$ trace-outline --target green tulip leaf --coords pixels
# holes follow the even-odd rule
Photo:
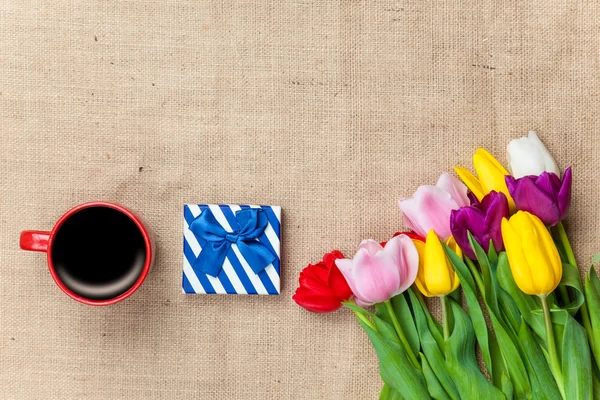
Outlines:
[[[484,285],[484,293],[482,293],[482,297],[495,314],[499,315],[496,287],[493,281],[494,278],[487,255],[483,249],[475,240],[469,231],[468,236],[470,244],[475,254],[480,267]]]
[[[518,308],[522,316],[527,322],[539,337],[545,338],[545,328],[543,314],[534,315],[533,311],[538,309],[541,314],[541,306],[535,297],[527,295],[520,290],[514,281],[506,253],[502,251],[499,255],[496,277],[500,286],[512,299]]]
[[[386,384],[385,383],[380,394],[379,400],[404,400],[404,398],[396,391],[390,386]]]
[[[501,374],[501,389],[504,394],[506,398],[506,399],[511,400],[514,398],[514,387],[510,379],[506,374],[504,371]]]
[[[600,292],[597,288],[599,284],[597,275],[593,266],[592,266],[589,273],[585,278],[585,294],[589,316],[592,328],[592,338],[589,339],[593,341],[593,346],[591,346],[593,350],[593,355],[597,365],[600,365]]]
[[[562,369],[564,381],[564,386],[566,399],[593,400],[593,392],[592,369],[591,358],[585,329],[570,316],[565,323],[562,345]]]
[[[590,280],[596,291],[596,292],[600,293],[600,281],[596,272],[594,268],[591,268],[590,271]]]
[[[391,298],[391,301],[396,317],[414,354],[418,354],[420,349],[419,336],[413,320],[412,314],[404,293],[403,293]],[[375,305],[376,311],[376,315],[386,321],[389,325],[393,326],[392,322],[386,307],[382,302]]]
[[[343,305],[351,310],[362,314],[368,317],[372,317],[374,314],[367,310],[355,304],[354,302],[350,301],[345,301],[347,302],[343,302]]]
[[[444,348],[443,329],[441,325],[437,320],[433,318],[428,308],[423,296],[413,287],[408,290],[413,308],[414,313],[419,309],[415,307],[417,303],[421,305],[421,309],[425,315],[430,334],[432,335],[438,346],[438,348],[442,349]]]
[[[490,336],[490,350],[493,370],[492,381],[495,386],[499,388],[504,392],[508,399],[512,399],[514,392],[514,387],[510,381],[506,372],[506,368],[502,354],[498,345],[497,341],[494,336]],[[507,385],[506,379],[511,384]]]
[[[511,337],[511,335],[505,328],[503,324],[493,312],[489,312],[489,314],[499,347],[503,357],[506,368],[506,372],[510,378],[514,386],[514,394],[517,399],[526,398],[530,398],[532,390],[527,370],[517,347],[519,343],[517,337]]]
[[[372,320],[378,333],[379,333],[386,339],[397,344],[402,345],[395,330],[392,325],[386,322],[382,319],[378,317],[373,316]]]
[[[443,350],[444,343],[442,337],[442,345],[441,349],[438,342],[434,337],[427,321],[427,314],[430,314],[417,297],[412,288],[408,290],[412,306],[415,316],[415,321],[420,338],[421,345],[423,349],[423,354],[434,373],[438,382],[440,383],[448,397],[454,400],[458,400],[461,398],[457,391],[451,375],[446,366]]]
[[[513,385],[515,398],[519,399],[524,398],[530,398],[532,390],[527,370],[522,355],[523,351],[513,324],[519,323],[513,319],[521,317],[507,314],[514,313],[516,306],[503,289],[499,288],[494,275],[491,271],[487,271],[489,278],[489,284],[497,289],[500,295],[501,303],[507,309],[501,309],[497,303],[494,308],[489,300],[498,298],[495,296],[489,296],[485,302],[488,313],[505,366],[505,373],[511,380]],[[482,265],[482,270],[488,269],[486,265]],[[495,290],[491,289],[487,292],[495,292]]]
[[[500,287],[498,287],[498,293],[499,307],[505,321],[507,322],[513,333],[517,334],[522,322],[520,311],[512,297],[503,289]]]
[[[540,346],[536,341],[528,325],[523,321],[520,326],[518,334],[518,338],[520,342],[525,362],[530,379],[534,398],[542,400],[561,400],[562,398],[547,361],[542,352]]]
[[[600,262],[600,253],[596,254],[592,259],[592,263],[595,264]]]
[[[407,399],[430,399],[425,380],[422,373],[412,365],[405,351],[397,341],[385,338],[393,328],[381,319],[375,316],[374,320],[378,329],[384,327],[386,335],[380,333],[373,329],[359,318],[358,320],[369,338],[377,355],[379,360],[380,374],[384,382]]]
[[[557,227],[555,227],[551,229],[551,234],[555,245],[558,251],[560,257],[563,262],[567,262],[568,258],[565,249],[564,244],[561,239],[560,235],[557,229]]]
[[[594,373],[592,377],[593,383],[593,396],[594,400],[600,399],[600,381],[598,378],[596,373]]]
[[[492,336],[489,331],[476,292],[474,279],[470,271],[461,258],[456,255],[449,247],[444,244],[445,251],[458,276],[461,283],[468,308],[469,315],[471,318],[475,333],[476,338],[480,348],[483,357],[484,363],[490,376],[493,376],[493,370],[490,352],[490,341]]]
[[[423,374],[425,378],[427,385],[428,390],[431,397],[436,400],[451,400],[438,380],[436,375],[433,371],[426,358],[423,353],[419,353],[423,370]]]
[[[504,394],[487,380],[479,369],[474,350],[475,342],[475,334],[473,326],[469,317],[465,311],[453,300],[449,299],[450,306],[455,320],[454,330],[447,341],[445,350],[446,356],[446,364],[455,381],[458,391],[463,399],[487,399],[485,400],[505,399]]]
[[[575,299],[570,303],[562,307],[561,308],[567,311],[570,315],[574,316],[583,304],[585,299],[581,282],[579,270],[574,266],[567,263],[563,263],[563,274],[559,286],[573,289],[571,292],[575,294]]]
[[[494,270],[495,270],[498,260],[498,254],[496,251],[492,240],[490,239],[488,255],[487,254],[488,258],[490,264]]]
[[[505,314],[500,312],[498,301],[498,292],[500,289],[496,280],[496,271],[493,270],[486,254],[480,245],[474,240],[473,236],[469,233],[469,241],[479,263],[483,280],[485,294],[482,296],[492,325],[493,330],[496,334],[496,339],[506,367],[505,371],[506,375],[510,378],[514,388],[514,396],[518,399],[531,397],[531,387],[526,369],[518,349],[518,340],[516,336],[516,332],[513,328],[512,324],[505,322],[504,317]],[[508,299],[504,298],[503,301],[508,303]]]

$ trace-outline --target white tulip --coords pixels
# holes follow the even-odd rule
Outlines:
[[[528,137],[511,140],[507,147],[507,155],[510,172],[515,178],[519,178],[530,175],[539,175],[545,171],[554,173],[560,177],[560,171],[554,160],[547,149],[538,137],[534,131],[530,131]]]

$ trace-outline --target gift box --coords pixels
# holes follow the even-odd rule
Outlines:
[[[182,289],[185,294],[245,294],[276,295],[280,294],[280,258],[281,210],[280,206],[188,204],[184,205],[184,256]]]

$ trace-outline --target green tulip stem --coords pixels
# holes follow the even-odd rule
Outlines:
[[[564,390],[564,386],[561,366],[556,349],[556,345],[550,312],[546,294],[539,295],[542,305],[544,316],[547,340],[546,340],[548,351],[550,368],[563,398],[566,399]]]
[[[563,225],[560,220],[556,226],[556,232],[557,232],[566,255],[568,263],[576,267],[577,267],[575,257],[573,252],[565,230]],[[563,303],[566,305],[570,303],[570,301],[567,289],[565,286],[559,286],[558,291]]]
[[[567,257],[568,263],[578,269],[577,262],[572,248],[564,227],[562,221],[559,221],[556,226],[557,233],[563,246]],[[585,329],[587,333],[589,339],[590,349],[594,352],[595,341],[586,302],[584,302],[580,308],[582,320]]]
[[[448,309],[448,300],[446,295],[441,295],[440,298],[442,314],[442,319],[443,333],[444,341],[447,341],[449,337],[449,330]]]
[[[465,256],[464,259],[470,270],[475,280],[479,290],[483,297],[485,292],[485,288],[484,284],[475,264],[474,263],[469,257]]]
[[[392,305],[390,300],[384,302],[393,325],[396,332],[410,360],[415,367],[419,370],[421,370],[421,367],[412,349],[409,344],[405,335],[398,321]]]
[[[577,264],[574,253],[571,246],[570,242],[568,238],[562,221],[559,221],[556,226],[556,229],[560,239],[563,246],[569,263],[577,268]]]
[[[367,316],[360,312],[356,311],[352,310],[355,314],[357,319],[358,319],[375,331],[377,331],[376,327],[375,326],[367,317]]]

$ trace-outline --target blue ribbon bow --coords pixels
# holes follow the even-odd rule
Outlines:
[[[267,214],[261,209],[246,209],[235,212],[237,227],[232,226],[234,232],[227,232],[218,222],[210,209],[206,209],[191,223],[189,228],[200,241],[205,243],[192,268],[196,270],[211,276],[216,276],[220,273],[227,255],[232,251],[231,246],[235,242],[238,249],[253,271],[258,274],[273,262],[277,257],[263,244],[256,240],[264,231],[268,224]]]

